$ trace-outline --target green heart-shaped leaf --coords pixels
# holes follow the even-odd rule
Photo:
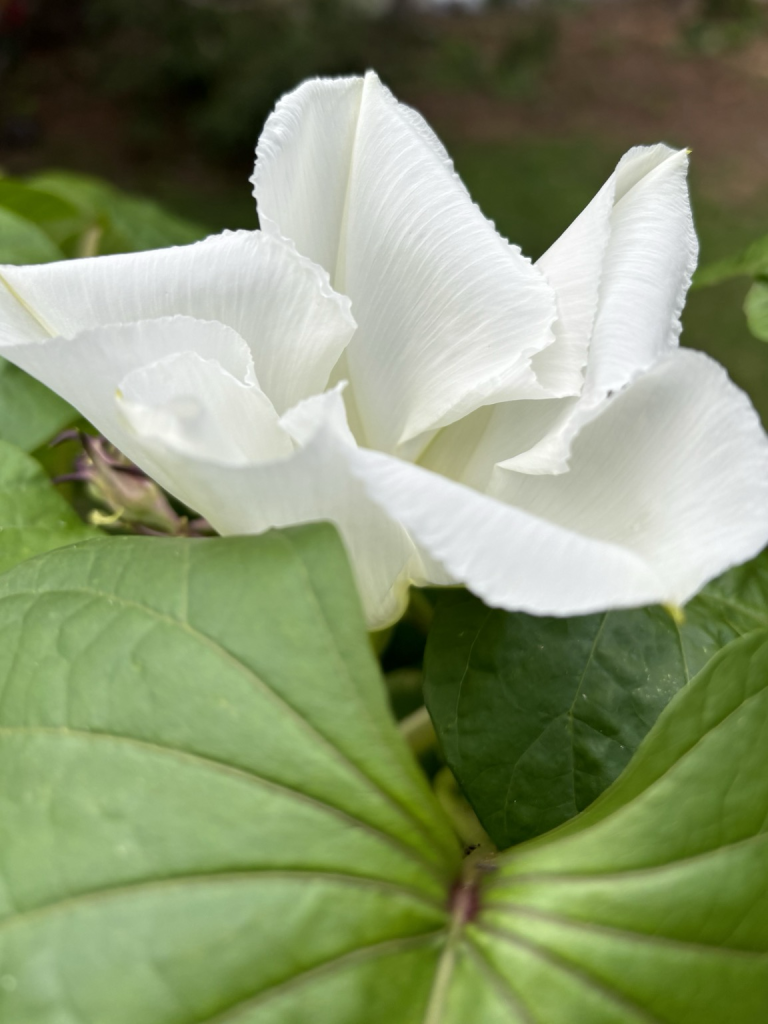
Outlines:
[[[32,458],[13,446],[0,441],[0,573],[37,554],[95,536],[95,531],[83,523],[68,504],[55,490],[38,463]]]
[[[445,757],[484,826],[500,849],[553,829],[584,809],[617,778],[670,699],[727,643],[751,629],[768,626],[768,558],[764,555],[709,585],[687,608],[684,622],[678,625],[665,609],[651,608],[562,619],[542,618],[490,609],[463,590],[446,594],[439,603],[425,658],[425,696]]]
[[[204,541],[116,538],[51,553],[0,577],[0,1020],[21,1024],[311,1024],[648,1024],[763,1024],[768,938],[766,894],[768,795],[768,633],[737,641],[672,702],[620,781],[577,820],[488,864],[467,857],[460,885],[456,841],[391,720],[340,541],[328,526],[312,526],[259,537]]]

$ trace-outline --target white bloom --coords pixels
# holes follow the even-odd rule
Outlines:
[[[587,209],[535,267],[501,237],[472,203],[440,143],[417,113],[397,103],[372,73],[362,79],[309,81],[279,103],[259,142],[254,180],[262,231],[227,233],[184,248],[26,268],[0,267],[0,342],[2,353],[68,399],[128,456],[226,535],[327,518],[338,526],[349,550],[371,627],[382,626],[400,613],[408,583],[463,583],[493,606],[560,615],[659,602],[683,603],[714,575],[756,553],[768,540],[768,443],[748,400],[707,356],[678,349],[679,318],[697,253],[685,182],[687,156],[662,146],[632,150]]]

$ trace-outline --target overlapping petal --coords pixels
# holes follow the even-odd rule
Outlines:
[[[270,528],[320,520],[332,521],[339,530],[349,554],[370,628],[382,628],[399,618],[405,608],[409,581],[426,582],[425,570],[416,548],[403,527],[369,498],[363,486],[350,470],[350,459],[356,448],[346,428],[343,402],[339,388],[305,402],[282,418],[284,429],[303,442],[290,456],[240,465],[217,458],[202,446],[195,453],[186,440],[178,446],[174,432],[150,438],[154,460],[172,466],[184,488],[184,500],[206,517],[221,534],[259,533]]]
[[[484,407],[438,432],[420,456],[419,463],[428,469],[482,491],[487,489],[497,464],[511,462],[519,455],[527,455],[531,449],[538,450],[541,439],[552,433],[563,418],[567,416],[578,400],[573,398],[534,401],[528,400],[501,403]]]
[[[82,331],[71,338],[60,337],[3,348],[3,354],[68,400],[116,446],[182,500],[190,504],[184,481],[164,459],[155,457],[146,439],[161,430],[178,438],[197,431],[199,443],[208,449],[221,444],[220,458],[235,462],[238,441],[243,442],[250,457],[257,446],[263,457],[277,457],[293,449],[290,439],[279,427],[277,412],[257,384],[250,348],[233,329],[222,324],[177,316],[121,325],[109,325]],[[255,437],[248,441],[244,435],[255,430]]]
[[[588,538],[425,469],[381,453],[359,448],[355,455],[355,472],[373,500],[403,524],[424,556],[441,568],[445,581],[464,584],[491,606],[540,614],[567,615],[607,608],[653,603],[664,598],[664,583],[641,558],[622,547]]]
[[[568,615],[658,601],[682,604],[713,576],[757,553],[765,543],[768,530],[768,441],[746,396],[730,382],[722,369],[703,354],[677,350],[612,400],[575,441],[569,473],[556,476],[530,476],[497,469],[490,487],[493,496],[478,493],[428,471],[373,453],[359,452],[355,468],[373,498],[406,527],[418,545],[490,605],[542,614]]]
[[[349,469],[349,456],[356,446],[347,426],[341,387],[303,400],[280,417],[256,381],[249,347],[229,326],[179,316],[83,331],[73,337],[14,346],[6,350],[19,365],[53,387],[84,414],[114,444],[181,501],[205,517],[222,534],[258,533],[270,528],[326,519],[336,524],[348,549],[371,628],[384,627],[402,614],[410,580],[426,581],[422,560],[403,527],[373,502]]]
[[[564,404],[560,415],[537,444],[504,460],[507,466],[526,473],[566,473],[571,445],[579,430],[597,414],[608,396],[654,365],[677,345],[681,330],[680,317],[699,252],[687,189],[688,153],[659,145],[632,149],[620,161],[615,172],[587,208],[537,263],[557,291],[559,314],[556,344],[536,358],[534,365],[544,384],[566,368],[586,365],[584,386],[579,403]]]
[[[161,441],[177,451],[209,457],[228,464],[239,465],[287,456],[294,452],[291,438],[282,427],[274,406],[255,382],[239,379],[216,360],[203,358],[197,351],[186,351],[173,354],[132,371],[119,384],[117,400],[123,416],[137,435],[148,442]],[[117,334],[124,335],[129,332],[122,328]]]
[[[72,337],[82,331],[106,325],[184,315],[200,320],[218,321],[234,329],[249,345],[260,384],[280,413],[299,400],[324,389],[332,369],[355,330],[348,299],[333,292],[325,271],[297,253],[291,244],[259,232],[226,232],[192,245],[148,252],[24,267],[7,266],[0,268],[0,346],[55,336]]]
[[[531,359],[553,342],[554,297],[542,274],[497,232],[473,204],[438,140],[418,114],[397,103],[371,72],[362,80],[310,81],[281,101],[268,121],[258,147],[254,186],[263,229],[294,240],[299,251],[327,267],[334,287],[350,296],[358,329],[344,356],[364,434],[360,442],[387,451],[458,419],[482,405],[506,399],[547,396],[531,367]]]

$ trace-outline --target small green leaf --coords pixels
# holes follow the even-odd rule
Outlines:
[[[705,589],[686,609],[685,621],[679,626],[663,608],[652,608],[562,619],[535,617],[489,609],[467,592],[447,593],[439,604],[425,657],[425,696],[446,760],[491,838],[502,849],[556,827],[584,809],[617,778],[668,702],[724,645],[745,632],[768,625],[768,556],[762,555],[752,563],[732,571]]]
[[[98,245],[99,254],[140,251],[190,243],[204,237],[208,233],[203,227],[185,220],[165,210],[155,202],[124,193],[98,179],[69,172],[47,172],[31,179],[31,183],[39,189],[60,197],[78,208],[84,216],[100,226],[103,232]]]
[[[749,245],[747,250],[735,256],[729,257],[715,263],[699,268],[694,277],[694,287],[704,287],[714,285],[740,276],[753,277],[768,275],[768,235]]]
[[[115,538],[50,554],[0,577],[0,972],[0,1021],[85,1024],[189,1024],[216,1019],[317,1024],[420,1024],[445,936],[447,893],[458,870],[459,846],[391,719],[341,543],[329,526],[314,526],[260,537],[195,541]]]
[[[12,364],[0,357],[0,440],[8,442],[27,451],[32,451],[44,444],[77,418],[77,413],[62,399],[39,382]]]
[[[0,264],[38,264],[64,259],[63,253],[44,230],[32,221],[28,220],[6,208],[0,206]]]
[[[755,337],[762,341],[768,341],[768,279],[759,279],[753,284],[745,299],[744,310],[750,330]]]
[[[95,536],[95,531],[83,523],[69,505],[55,490],[36,461],[15,447],[0,441],[0,573],[37,554]]]
[[[555,832],[503,855],[498,871],[485,888],[483,913],[468,928],[441,1024],[461,1024],[462,1016],[450,1010],[468,993],[482,993],[471,1019],[487,1024],[539,1021],[549,1024],[764,1024],[768,1007],[768,633],[762,631],[731,643],[669,706],[621,779],[586,812]]]
[[[41,225],[46,225],[51,222],[73,220],[79,216],[79,210],[73,204],[58,196],[13,179],[4,178],[0,180],[0,206],[25,219]]]

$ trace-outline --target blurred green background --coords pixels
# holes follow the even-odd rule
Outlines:
[[[309,75],[360,72],[373,66],[400,97],[421,110],[443,138],[473,196],[501,231],[534,258],[543,252],[593,195],[623,152],[632,145],[660,141],[692,148],[692,190],[704,265],[730,255],[768,231],[768,6],[759,0],[605,0],[571,2],[488,3],[479,10],[409,4],[407,0],[67,0],[0,0],[0,168],[7,175],[29,175],[53,168],[96,174],[119,186],[161,201],[169,210],[213,230],[257,225],[248,180],[260,126],[279,95]],[[746,278],[692,293],[686,313],[684,341],[715,355],[750,394],[768,423],[768,348],[748,334],[741,308],[748,285]]]

